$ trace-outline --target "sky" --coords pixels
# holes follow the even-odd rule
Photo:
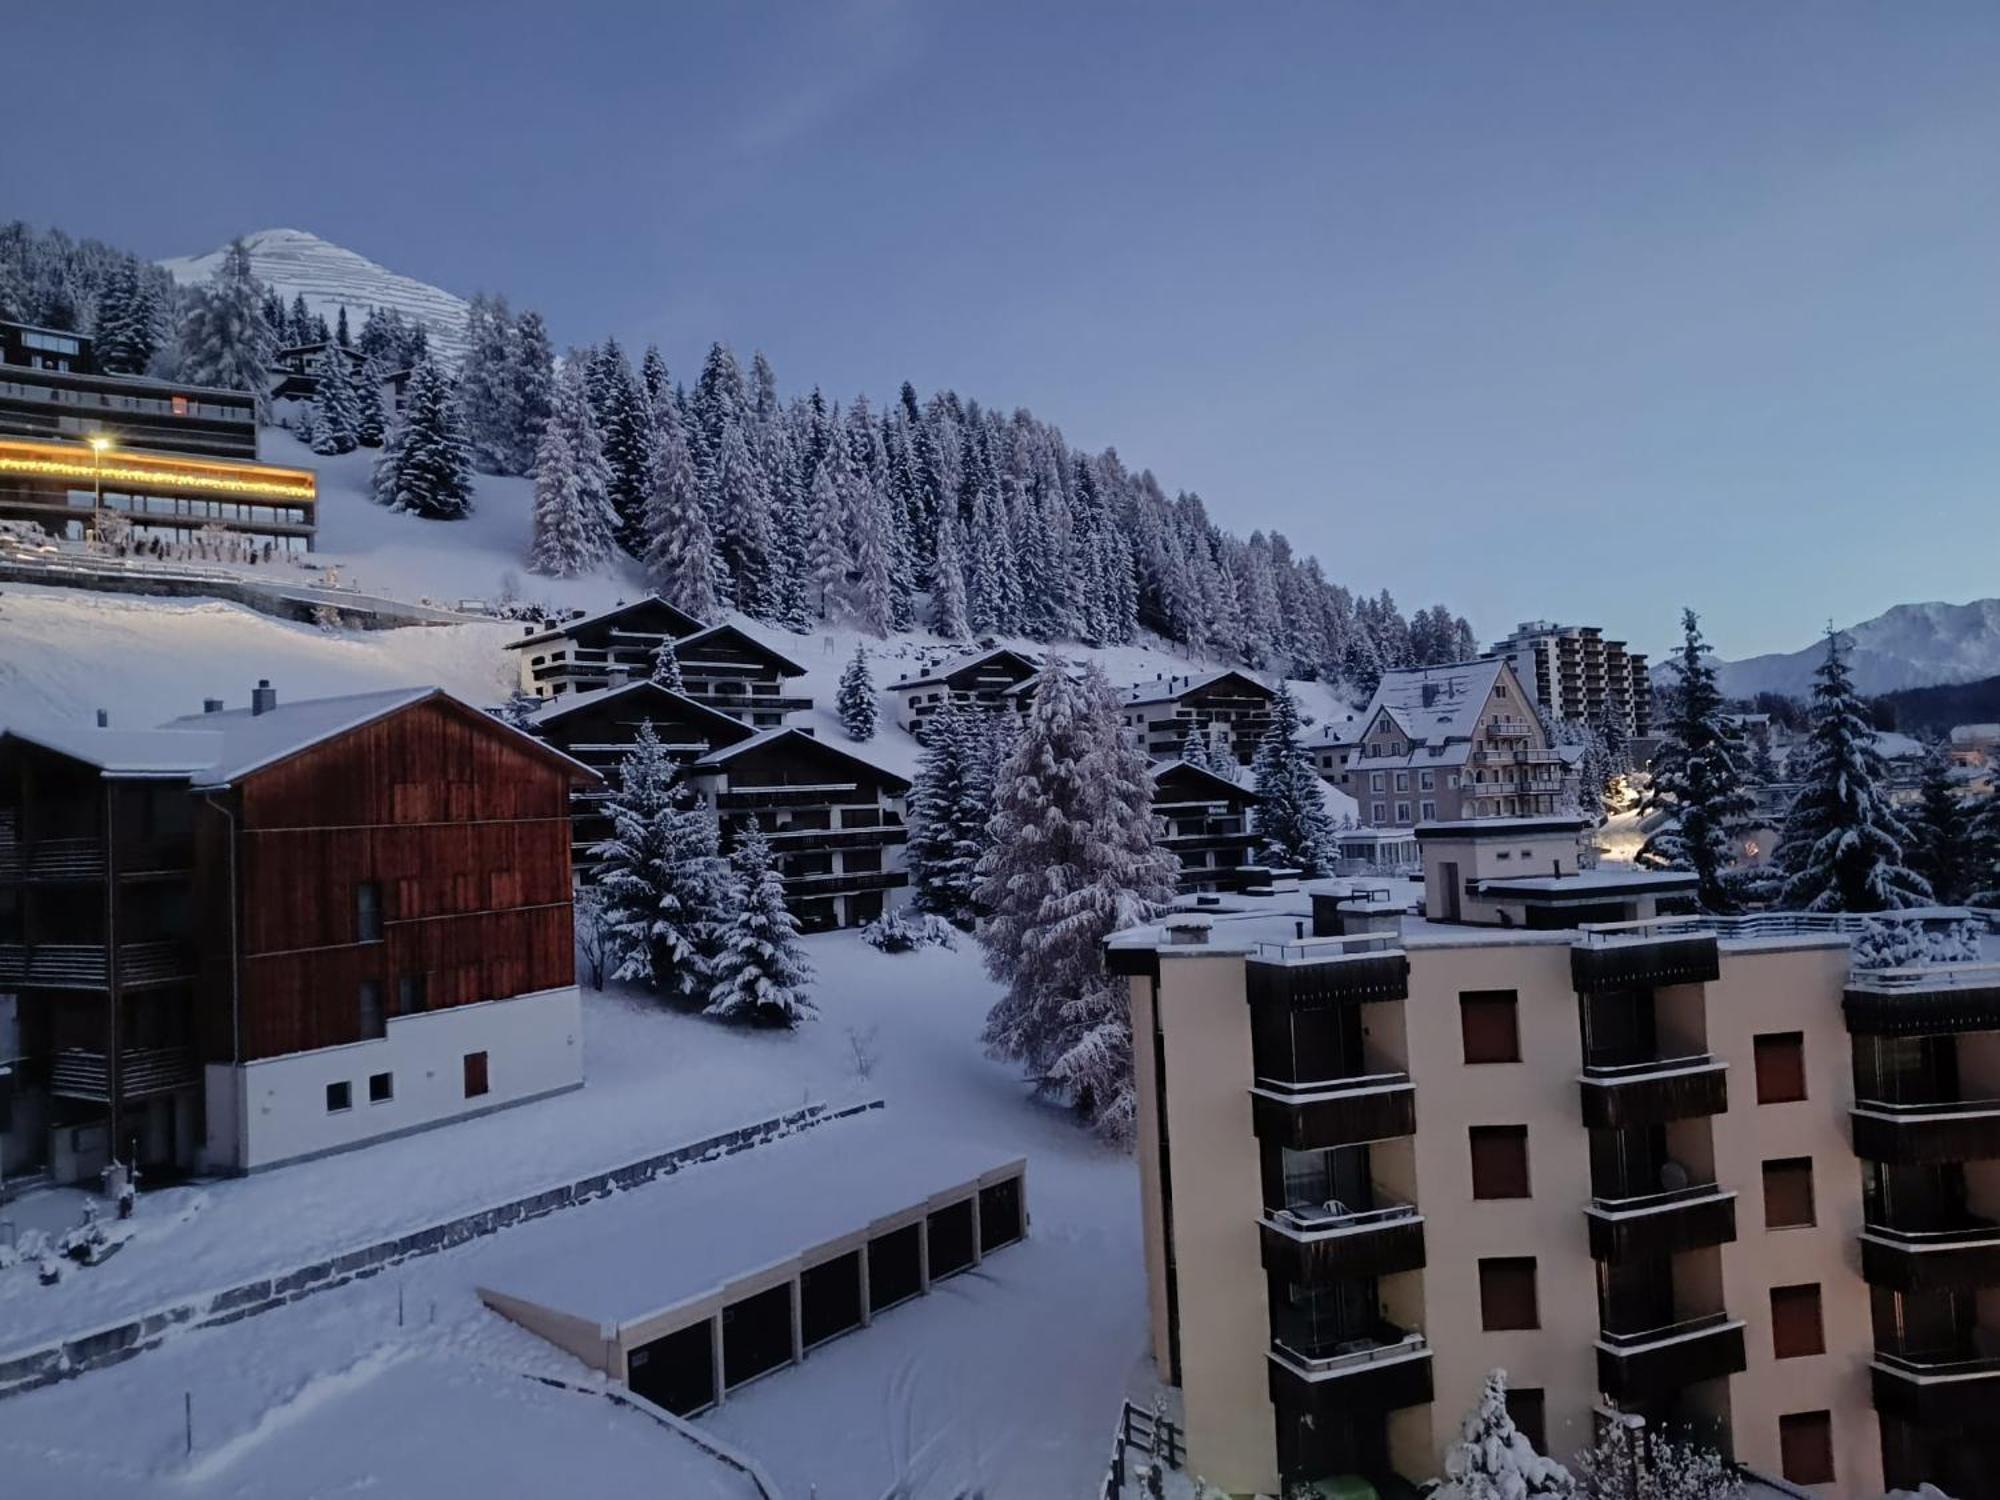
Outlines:
[[[1593,624],[1662,652],[1689,603],[1724,656],[1794,648],[1897,603],[2000,594],[2000,8],[1985,3],[1383,4],[841,0],[662,4],[102,4],[22,9],[6,25],[10,77],[60,77],[0,139],[0,213],[158,256],[198,253],[259,227],[302,227],[453,292],[498,291],[546,314],[559,341],[656,342],[684,379],[713,339],[767,352],[785,389],[888,395],[904,380],[1036,414],[1203,499],[1226,527],[1278,529],[1353,588],[1389,588],[1407,609],[1444,600],[1492,639],[1527,617]]]

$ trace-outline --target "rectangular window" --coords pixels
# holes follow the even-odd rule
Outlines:
[[[327,1084],[325,1089],[326,1109],[329,1114],[348,1111],[352,1105],[351,1083],[345,1081]]]
[[[363,882],[356,887],[356,940],[360,942],[374,942],[383,940],[382,892],[378,882]]]
[[[371,1104],[391,1101],[394,1096],[394,1088],[393,1073],[383,1072],[370,1075],[368,1091]]]
[[[1523,1198],[1530,1196],[1527,1138],[1527,1127],[1523,1125],[1471,1126],[1469,1133],[1474,1197],[1478,1199]]]
[[[489,1090],[488,1067],[488,1054],[484,1051],[465,1054],[463,1060],[463,1075],[464,1097],[469,1099],[485,1095]]]
[[[1426,800],[1419,803],[1419,813],[1421,821],[1433,821],[1436,817],[1436,805],[1434,801]]]
[[[1399,801],[1395,804],[1396,810],[1396,822],[1401,823],[1408,823],[1410,819],[1410,803],[1406,801]]]
[[[1378,793],[1386,791],[1385,778],[1385,773],[1379,771],[1371,772],[1371,778],[1370,791]]]
[[[1545,1398],[1543,1389],[1510,1386],[1506,1391],[1505,1404],[1508,1415],[1538,1454],[1546,1454]]]
[[[1527,1330],[1539,1328],[1538,1302],[1536,1288],[1536,1261],[1531,1257],[1481,1259],[1478,1263],[1482,1326],[1487,1331]]]
[[[1374,802],[1372,806],[1372,821],[1378,825],[1386,822],[1386,804],[1382,802]]]
[[[1820,1289],[1817,1283],[1770,1288],[1770,1298],[1774,1359],[1784,1359],[1825,1353]]]
[[[358,998],[359,1030],[360,1040],[382,1039],[386,1034],[381,985],[378,981],[366,980],[360,983]]]
[[[1400,792],[1406,792],[1410,790],[1410,779],[1408,771],[1396,771],[1395,776],[1395,791]]]
[[[1757,1035],[1754,1039],[1754,1050],[1757,1103],[1762,1104],[1800,1101],[1806,1098],[1802,1032]]]
[[[1436,773],[1432,770],[1422,770],[1420,774],[1419,789],[1428,791],[1435,789],[1436,779]]]
[[[1810,1157],[1766,1161],[1762,1167],[1766,1228],[1812,1226],[1815,1220]]]
[[[1518,1030],[1518,998],[1515,990],[1462,992],[1459,998],[1464,1061],[1468,1064],[1511,1063],[1520,1061]]]
[[[427,1007],[427,976],[421,973],[401,975],[398,979],[398,1009],[401,1016],[422,1013]]]
[[[1797,1484],[1827,1484],[1835,1481],[1830,1413],[1824,1410],[1780,1415],[1781,1474],[1787,1481]]]

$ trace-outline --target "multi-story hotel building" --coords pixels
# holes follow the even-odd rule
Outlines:
[[[1496,819],[1423,826],[1426,918],[1336,881],[1295,894],[1239,895],[1111,939],[1107,961],[1131,983],[1144,1233],[1156,1360],[1184,1398],[1189,1469],[1234,1496],[1359,1475],[1387,1495],[1434,1475],[1490,1369],[1508,1370],[1515,1418],[1539,1450],[1568,1461],[1611,1419],[1692,1431],[1744,1467],[1819,1496],[1866,1496],[1928,1480],[1959,1496],[2000,1494],[2000,967],[1969,965],[1858,974],[1838,917],[1662,918],[1689,898],[1684,875],[1579,869],[1577,819]]]
[[[1601,627],[1566,626],[1545,621],[1523,622],[1511,637],[1496,643],[1488,654],[1509,663],[1534,702],[1545,708],[1551,718],[1597,725],[1608,720],[1617,723],[1627,738],[1645,738],[1651,734],[1651,688],[1645,654],[1628,651],[1624,642],[1604,639]]]
[[[1270,722],[1274,690],[1246,673],[1231,669],[1200,675],[1163,675],[1127,689],[1120,711],[1127,733],[1144,753],[1155,759],[1179,756],[1190,727],[1197,727],[1210,737],[1212,754],[1231,754],[1241,765],[1249,765]]]
[[[925,721],[948,701],[962,708],[977,708],[983,711],[1025,711],[1028,696],[1018,691],[1043,670],[1037,659],[1008,648],[995,648],[958,657],[912,676],[904,675],[886,689],[896,701],[896,723],[921,741]]]

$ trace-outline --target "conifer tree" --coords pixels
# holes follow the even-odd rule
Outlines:
[[[817,1010],[806,991],[813,976],[801,944],[796,919],[786,905],[782,878],[773,865],[767,839],[753,823],[740,830],[729,858],[733,910],[719,937],[707,1013],[726,1020],[791,1029]]]
[[[1271,865],[1297,869],[1316,877],[1331,868],[1335,831],[1310,751],[1299,740],[1299,710],[1288,685],[1281,682],[1273,700],[1270,725],[1259,743],[1252,764],[1256,796],[1255,823],[1260,859]]]
[[[354,432],[358,446],[380,448],[384,441],[387,427],[382,398],[385,377],[379,362],[374,356],[365,357],[353,387],[355,411]]]
[[[877,727],[878,705],[865,647],[858,646],[840,680],[836,701],[839,718],[850,739],[864,741],[873,737]]]
[[[686,441],[684,421],[673,402],[665,401],[654,412],[652,488],[643,524],[647,538],[644,560],[651,585],[659,595],[698,620],[713,623],[725,609],[729,594],[700,479]]]
[[[314,341],[314,330],[313,317],[308,308],[302,293],[295,293],[288,315],[283,341],[294,346],[309,344]]]
[[[158,345],[157,312],[151,291],[135,263],[122,259],[99,299],[93,329],[93,355],[99,369],[110,374],[144,374]]]
[[[508,374],[515,391],[509,405],[514,427],[507,438],[509,473],[531,473],[541,437],[554,406],[555,366],[554,353],[544,320],[538,312],[528,310],[519,315],[509,347],[511,358]]]
[[[644,352],[641,364],[640,377],[645,399],[649,408],[656,408],[665,394],[671,394],[667,367],[657,345],[649,344]]]
[[[1209,757],[1209,742],[1204,723],[1198,719],[1190,719],[1180,750],[1180,758],[1184,764],[1201,769],[1212,769]]]
[[[961,563],[956,520],[948,508],[937,522],[936,556],[933,565],[932,627],[938,635],[949,641],[965,640],[971,634],[967,614],[967,591]]]
[[[1905,850],[1914,847],[1913,836],[1890,804],[1886,791],[1887,770],[1848,669],[1841,635],[1829,627],[1826,658],[1816,671],[1800,789],[1786,818],[1776,860],[1786,877],[1781,898],[1789,909],[1842,912],[1874,912],[1925,904],[1932,898],[1930,887],[1905,862]]]
[[[608,494],[619,521],[619,542],[635,556],[643,556],[646,545],[645,510],[654,478],[653,426],[655,417],[621,352],[615,358],[601,360],[597,371],[601,392],[598,402],[600,434],[608,475]]]
[[[847,543],[845,501],[839,472],[845,469],[845,455],[836,445],[820,462],[810,490],[805,528],[804,578],[813,619],[830,619],[842,603],[853,562]]]
[[[1661,727],[1665,739],[1654,760],[1642,812],[1665,812],[1670,819],[1641,846],[1636,861],[1647,868],[1690,871],[1698,877],[1697,899],[1705,911],[1727,913],[1738,909],[1735,887],[1736,832],[1754,810],[1754,799],[1744,785],[1736,747],[1723,716],[1723,703],[1694,610],[1683,610],[1683,647],[1671,666],[1677,680],[1670,691]]]
[[[335,335],[335,341],[340,349],[346,350],[351,347],[351,339],[347,309],[344,304],[339,307]]]
[[[976,712],[963,709],[948,696],[923,724],[922,748],[907,805],[909,830],[906,853],[914,904],[962,927],[970,927],[976,914],[977,865],[986,845],[978,794]]]
[[[988,1016],[984,1039],[995,1056],[1021,1061],[1039,1089],[1064,1096],[1107,1139],[1129,1141],[1135,1117],[1128,996],[1102,966],[1101,944],[1113,931],[1163,911],[1174,893],[1178,861],[1159,845],[1145,760],[1121,732],[1117,695],[1094,662],[1076,677],[1059,658],[1051,661],[1025,725],[998,772],[988,850],[979,867],[980,938],[988,972],[1006,988]]]
[[[1435,1491],[1437,1500],[1530,1500],[1539,1495],[1569,1500],[1576,1483],[1562,1464],[1536,1453],[1528,1438],[1519,1431],[1506,1406],[1507,1378],[1505,1370],[1494,1370],[1487,1376],[1478,1405],[1464,1418],[1458,1439],[1446,1450],[1444,1483]]]
[[[686,689],[674,642],[668,639],[662,641],[655,654],[654,663],[650,678],[652,683],[676,693],[685,693]]]
[[[608,477],[581,371],[573,365],[566,367],[554,393],[554,407],[544,427],[533,468],[534,502],[530,565],[537,572],[556,577],[571,577],[594,570],[606,564],[614,550],[617,518],[608,498]]]
[[[1967,834],[1967,903],[1984,908],[2000,907],[2000,792],[1984,798],[1969,819]]]
[[[312,448],[315,453],[328,456],[352,452],[359,444],[359,406],[350,376],[347,355],[337,347],[329,345],[318,358],[315,392]]]
[[[208,281],[190,289],[180,331],[180,375],[188,382],[253,393],[259,421],[269,421],[269,368],[275,355],[275,339],[264,317],[261,290],[253,275],[247,246],[240,240],[233,242]]]
[[[1909,852],[1910,866],[1928,883],[1934,900],[1941,905],[1960,905],[1971,895],[1975,877],[1975,844],[1972,820],[1952,778],[1953,764],[1943,741],[1932,746],[1924,761],[1918,806],[1909,824],[1914,841]]]
[[[393,508],[429,519],[458,520],[469,514],[472,506],[472,484],[463,431],[451,386],[427,356],[413,369],[407,389],[406,408],[394,442],[384,450],[376,465],[375,490],[377,500]]]

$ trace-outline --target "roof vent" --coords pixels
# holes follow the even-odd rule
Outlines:
[[[204,698],[201,711],[205,714],[210,714],[223,712],[225,707],[224,700],[219,698]]]
[[[251,696],[251,709],[253,716],[260,716],[276,709],[277,703],[277,693],[268,679],[260,679]]]
[[[1166,923],[1169,946],[1204,945],[1208,942],[1213,920],[1205,915],[1184,915],[1171,918]]]

